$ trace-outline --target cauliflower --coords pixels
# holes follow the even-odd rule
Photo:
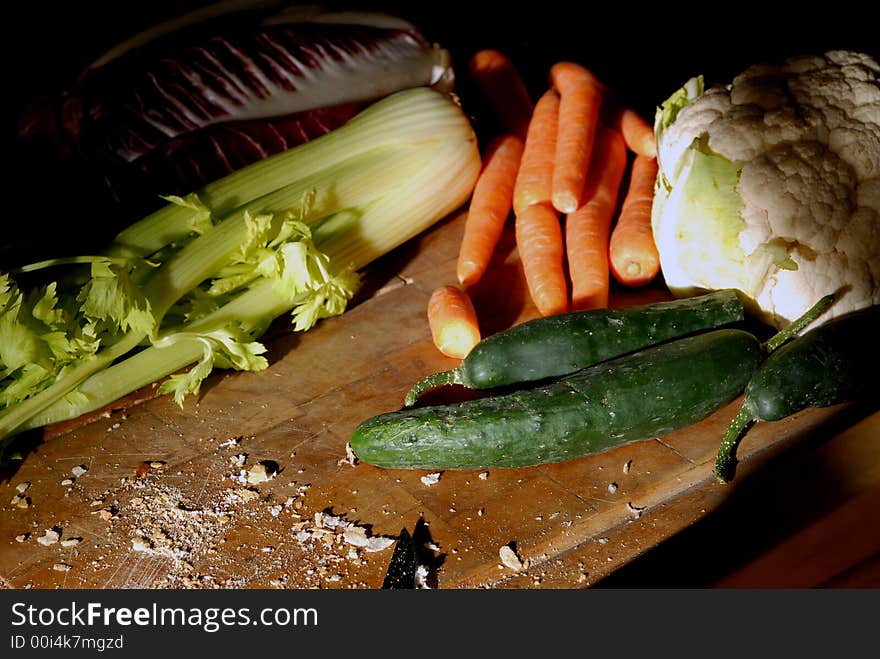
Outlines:
[[[720,288],[736,288],[762,319],[779,329],[795,319],[826,294],[839,291],[843,294],[822,320],[880,302],[880,65],[868,55],[835,50],[822,56],[793,57],[778,65],[759,65],[749,68],[724,87],[704,88],[701,76],[691,80],[660,107],[655,120],[659,170],[651,221],[665,281],[674,294],[682,296]]]

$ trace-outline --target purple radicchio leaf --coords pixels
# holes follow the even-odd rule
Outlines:
[[[27,126],[29,138],[48,126],[40,137],[54,141],[58,152],[93,174],[110,194],[111,205],[125,210],[133,219],[161,203],[159,195],[186,194],[239,168],[329,132],[344,123],[369,102],[405,88],[426,85],[452,85],[447,52],[431,44],[414,26],[399,18],[380,14],[299,10],[239,19],[202,23],[152,39],[138,35],[89,67],[63,96],[55,125],[39,115]]]

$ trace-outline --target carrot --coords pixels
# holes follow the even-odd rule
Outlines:
[[[563,238],[558,214],[549,203],[540,203],[527,206],[515,219],[515,227],[516,241],[527,285],[531,298],[540,314],[546,316],[564,312],[568,307],[568,293],[564,270],[564,255]]]
[[[524,82],[512,61],[503,53],[496,50],[487,49],[476,52],[472,57],[469,64],[470,73],[477,83],[490,106],[501,122],[506,131],[525,139],[529,122],[534,108],[534,104]]]
[[[429,299],[427,310],[429,326],[435,346],[446,356],[462,360],[481,339],[476,312],[469,295],[464,291],[454,286],[446,285],[435,289]]]
[[[650,158],[656,156],[656,141],[653,127],[639,114],[631,109],[626,107],[616,109],[613,122],[615,128],[621,132],[628,148],[638,155],[645,156]]]
[[[616,224],[611,233],[609,252],[611,270],[617,282],[629,286],[638,286],[647,284],[658,274],[660,267],[659,255],[653,236],[651,222],[651,215],[655,184],[658,168],[656,159],[637,154],[633,162],[629,186]]]
[[[457,277],[462,286],[472,286],[480,280],[487,269],[512,207],[513,190],[523,151],[523,141],[515,135],[501,135],[490,142],[485,155],[483,169],[475,184],[465,225],[457,263]]]
[[[519,171],[515,183],[513,205],[515,215],[519,215],[528,205],[551,202],[551,190],[557,139],[557,127],[560,99],[555,90],[549,89],[541,96],[536,105],[529,124]]]
[[[602,85],[587,69],[575,63],[563,61],[552,65],[550,73],[551,82],[560,96],[557,144],[552,182],[552,202],[555,208],[563,213],[573,212],[580,206],[581,196],[588,171],[591,153],[598,123],[602,97]]]
[[[596,143],[584,192],[585,203],[574,212],[567,214],[565,235],[569,273],[572,284],[572,307],[576,310],[607,307],[610,284],[608,253],[610,227],[617,205],[619,190],[626,164],[626,146],[621,136],[617,131],[601,128],[597,132]]]

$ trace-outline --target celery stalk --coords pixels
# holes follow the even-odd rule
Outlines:
[[[437,141],[469,139],[470,126],[463,124],[460,108],[447,101],[442,108],[435,98],[441,93],[423,88],[414,88],[381,99],[340,128],[303,145],[260,161],[203,188],[196,194],[212,214],[222,216],[281,187],[282,181],[302,180],[318,169],[332,172],[343,163],[362,154],[397,149],[404,145]],[[179,241],[191,231],[191,223],[198,212],[190,208],[171,204],[122,231],[115,239],[109,250],[111,255],[134,256],[148,256],[168,244]],[[392,124],[395,130],[387,130]]]
[[[331,261],[360,263],[369,260],[370,255],[384,253],[404,240],[407,233],[405,226],[417,227],[433,214],[445,215],[455,209],[455,200],[465,194],[479,167],[479,160],[466,159],[462,168],[449,167],[437,174],[428,162],[409,176],[357,216],[354,224],[344,223],[346,230],[332,235],[320,232],[324,224],[316,229],[314,236],[317,245],[330,256]],[[31,422],[36,426],[62,421],[105,406],[123,395],[181,369],[199,359],[202,347],[193,338],[165,346],[152,346],[94,375],[78,388],[89,399],[75,406],[59,402]],[[207,332],[236,321],[249,334],[256,337],[263,333],[271,321],[285,313],[291,306],[290,299],[269,279],[242,293],[213,313],[187,325],[186,330],[191,333]],[[435,206],[442,190],[455,191],[441,207]],[[440,151],[452,161],[459,155],[453,146]],[[387,226],[388,218],[393,218],[403,226]],[[380,236],[371,243],[363,239],[364,235]],[[171,334],[185,328],[173,328]]]
[[[258,339],[274,319],[291,311],[295,330],[306,330],[323,317],[342,313],[358,284],[354,271],[416,235],[466,201],[481,167],[475,136],[466,117],[450,97],[426,88],[403,91],[375,104],[337,131],[241,170],[184,199],[175,199],[164,208],[123,231],[104,253],[87,259],[93,272],[81,290],[57,297],[54,288],[24,296],[0,272],[0,343],[6,336],[40,357],[36,370],[25,372],[26,356],[6,348],[7,362],[0,358],[0,401],[8,401],[0,412],[0,441],[24,430],[71,418],[106,405],[132,391],[173,374],[162,382],[160,392],[173,392],[178,403],[198,391],[201,380],[214,368],[261,370],[267,365]],[[35,389],[23,398],[20,390],[33,380]],[[192,363],[196,365],[186,373],[177,373]]]

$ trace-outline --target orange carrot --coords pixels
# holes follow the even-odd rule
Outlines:
[[[628,286],[640,286],[649,283],[658,274],[660,267],[659,255],[653,236],[651,222],[651,215],[655,184],[658,168],[656,159],[637,155],[633,163],[629,185],[618,220],[611,233],[609,252],[611,270],[618,282]]]
[[[567,215],[565,235],[569,273],[572,284],[572,307],[576,310],[607,307],[610,283],[608,252],[611,223],[617,205],[619,190],[626,164],[626,146],[621,136],[617,131],[601,128],[597,131],[596,143],[584,192],[585,203],[574,212]]]
[[[563,238],[558,214],[549,203],[540,203],[527,206],[515,219],[515,227],[516,241],[525,277],[531,298],[540,314],[546,316],[564,312],[568,307],[568,295],[564,269],[564,255]]]
[[[453,286],[446,285],[435,289],[429,299],[427,310],[429,325],[435,346],[446,356],[463,359],[481,339],[476,312],[469,295],[464,291]]]
[[[523,151],[523,141],[515,135],[502,135],[490,142],[484,157],[484,166],[474,188],[466,220],[457,263],[457,276],[460,283],[465,287],[474,285],[481,279],[489,264],[512,207],[513,190]]]
[[[503,52],[487,49],[476,52],[470,60],[470,72],[493,110],[500,120],[506,131],[525,139],[529,122],[533,111],[534,105],[524,82],[512,61]]]
[[[656,141],[653,127],[638,113],[628,108],[619,108],[615,110],[613,122],[615,128],[621,132],[628,148],[638,155],[649,157],[656,157]]]
[[[588,172],[593,144],[598,123],[602,97],[602,85],[586,68],[572,62],[558,62],[552,66],[550,73],[551,82],[560,96],[557,144],[552,182],[552,202],[555,208],[563,213],[574,212],[580,205],[582,192]]]
[[[529,124],[519,171],[515,182],[513,206],[515,215],[519,215],[528,205],[551,202],[551,190],[557,139],[557,128],[560,98],[554,89],[549,89],[542,96],[536,105]]]

